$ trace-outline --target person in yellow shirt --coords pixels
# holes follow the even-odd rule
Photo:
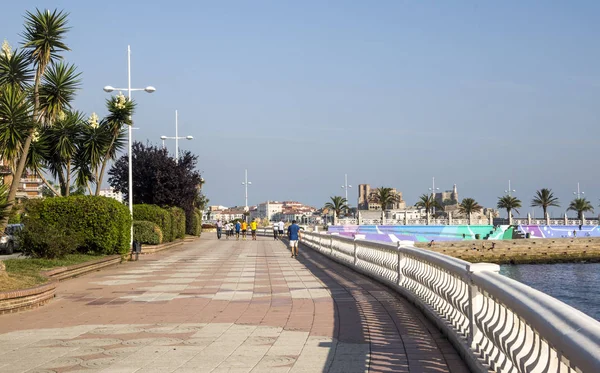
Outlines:
[[[241,225],[242,231],[242,239],[245,240],[246,240],[246,234],[248,226],[249,225],[245,222],[247,221],[243,221]]]
[[[251,232],[252,236],[252,240],[256,240],[257,223],[255,219],[254,218],[250,224]]]

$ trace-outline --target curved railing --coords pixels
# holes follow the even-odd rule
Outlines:
[[[301,238],[303,244],[333,259],[369,276],[387,284],[408,298],[445,332],[474,372],[571,372],[600,373],[600,323],[579,311],[545,294],[499,274],[499,265],[480,263],[474,264],[442,254],[405,245],[350,239],[333,235],[305,232]]]

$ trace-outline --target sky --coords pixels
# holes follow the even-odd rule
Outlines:
[[[35,1],[23,0],[4,3],[0,15],[0,37],[19,47],[24,12],[35,8],[68,10],[71,29],[66,40],[72,51],[65,54],[65,60],[78,66],[84,82],[73,107],[87,113],[106,114],[104,86],[127,87],[127,44],[132,46],[132,87],[155,86],[156,93],[135,92],[134,139],[160,144],[160,135],[175,136],[175,109],[179,112],[179,136],[195,136],[193,141],[180,141],[180,150],[189,150],[200,157],[198,167],[206,181],[203,191],[214,205],[244,205],[244,170],[248,169],[248,203],[252,205],[268,200],[296,200],[319,208],[333,195],[343,195],[344,174],[348,174],[350,205],[356,205],[358,183],[398,188],[410,206],[433,185],[447,191],[457,184],[460,198],[469,197],[491,207],[510,185],[522,202],[521,216],[542,214],[528,206],[533,195],[539,188],[552,188],[562,205],[549,211],[556,216],[563,214],[578,185],[599,212],[600,184],[599,120],[600,108],[599,1],[407,1],[262,1]],[[176,145],[171,139],[166,144],[172,153]]]

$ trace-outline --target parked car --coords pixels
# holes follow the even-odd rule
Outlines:
[[[18,249],[20,245],[19,233],[23,230],[23,224],[9,224],[5,229],[4,233],[0,237],[0,253],[12,254],[14,250]]]

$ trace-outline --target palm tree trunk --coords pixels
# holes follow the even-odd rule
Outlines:
[[[99,195],[102,182],[106,166],[110,158],[109,156],[110,154],[110,150],[112,147],[118,135],[118,132],[117,134],[113,134],[113,137],[105,155],[102,164],[101,170],[99,175],[97,175],[96,193],[94,194],[97,196]]]
[[[42,180],[46,186],[55,196],[59,197],[60,195],[60,193],[54,189],[54,188],[49,182],[43,175],[42,173],[36,171],[37,174]]]
[[[508,218],[509,222],[509,225],[512,225],[512,222],[511,209],[507,209]]]
[[[68,160],[66,166],[66,188],[67,192],[66,196],[68,196],[70,195],[71,183],[71,160]]]
[[[86,187],[87,185],[88,192],[90,196],[93,195],[91,186],[89,180],[86,183]]]

